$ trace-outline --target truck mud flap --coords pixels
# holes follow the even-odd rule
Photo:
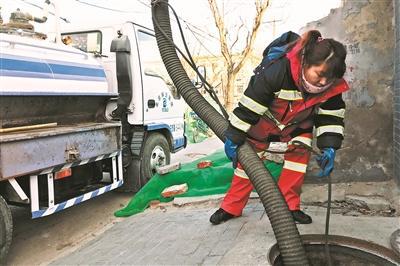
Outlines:
[[[112,153],[103,155],[86,160],[79,161],[46,169],[34,175],[30,175],[31,207],[32,218],[38,218],[50,215],[98,196],[107,192],[115,189],[123,185],[123,180],[122,159],[121,152],[119,151]],[[111,158],[112,162],[112,183],[99,188],[67,200],[61,203],[55,204],[54,195],[54,172],[93,162],[103,160],[103,159]],[[47,206],[40,206],[38,177],[40,175],[47,175],[48,189],[48,202]]]

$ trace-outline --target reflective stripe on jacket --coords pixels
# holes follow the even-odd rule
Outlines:
[[[349,89],[345,79],[340,79],[327,91],[317,94],[302,93],[300,82],[301,64],[298,54],[298,45],[296,45],[286,56],[266,66],[261,65],[257,67],[254,74],[251,78],[247,88],[230,118],[230,126],[227,131],[230,136],[235,134],[242,137],[245,131],[252,138],[261,141],[267,141],[272,136],[279,136],[282,141],[295,137],[306,132],[311,132],[314,124],[316,128],[317,144],[319,148],[331,147],[339,149],[343,138],[345,105],[341,94]]]

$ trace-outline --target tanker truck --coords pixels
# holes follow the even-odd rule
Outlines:
[[[170,164],[170,154],[187,146],[184,134],[184,102],[167,79],[152,30],[132,22],[107,27],[70,30],[62,34],[56,31],[54,39],[36,31],[22,18],[32,18],[18,10],[13,14],[18,20],[0,26],[0,237],[0,265],[4,261],[11,242],[13,227],[10,205],[16,205],[30,207],[32,219],[50,215],[115,189],[126,191],[137,191],[154,175],[158,167]]]

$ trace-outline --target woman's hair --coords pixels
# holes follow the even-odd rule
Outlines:
[[[346,70],[346,65],[345,61],[347,52],[343,44],[333,39],[326,39],[322,38],[321,33],[316,30],[311,30],[304,33],[299,41],[300,45],[300,56],[304,56],[303,59],[303,64],[310,66],[313,65],[320,65],[326,63],[328,67],[325,76],[328,78],[342,78]]]

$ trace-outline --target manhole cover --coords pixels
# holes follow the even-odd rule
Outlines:
[[[336,266],[353,265],[367,265],[371,266],[394,265],[400,265],[400,257],[393,251],[385,247],[366,241],[349,237],[342,236],[330,235],[329,238],[329,246],[332,264]],[[325,257],[325,235],[301,235],[305,247],[306,253],[311,265],[316,266],[324,266],[328,264]],[[277,244],[276,244],[271,247],[268,255],[271,265],[278,266],[283,265],[283,261],[280,255]]]

